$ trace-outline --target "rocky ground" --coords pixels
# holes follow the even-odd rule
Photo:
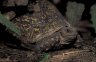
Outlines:
[[[94,34],[94,29],[89,22],[85,20],[78,22],[75,21],[74,24],[80,23],[78,25],[74,25],[69,21],[70,19],[68,18],[66,14],[66,17],[62,11],[59,11],[60,9],[58,5],[59,5],[61,0],[51,0],[53,1],[47,0],[26,0],[0,0],[0,11],[2,15],[12,22],[22,31],[22,35],[19,37],[20,36],[16,36],[12,35],[15,33],[11,33],[6,27],[1,24],[0,25],[0,62],[96,62],[96,47],[94,39],[95,32]],[[76,17],[78,15],[77,19],[73,19],[75,20],[79,20],[81,17],[82,12],[79,16],[77,13]],[[83,13],[84,8],[83,7],[83,11],[81,7],[80,11],[81,9]],[[68,11],[67,13],[69,13]],[[75,7],[76,9],[76,6]]]

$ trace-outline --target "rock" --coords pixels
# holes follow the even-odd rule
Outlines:
[[[12,20],[16,15],[17,14],[13,11],[11,11],[3,14],[8,20]]]
[[[11,7],[16,5],[19,6],[26,6],[27,5],[29,0],[4,0],[3,5],[4,6],[10,7],[11,5]]]
[[[11,6],[15,6],[15,5],[14,1],[16,0],[4,0],[3,5],[4,6],[10,7]]]
[[[29,0],[15,0],[15,4],[18,6],[26,6],[27,5]]]

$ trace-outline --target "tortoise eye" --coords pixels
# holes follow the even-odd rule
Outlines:
[[[64,27],[69,27],[67,26],[66,26]]]

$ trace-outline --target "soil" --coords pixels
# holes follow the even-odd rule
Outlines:
[[[7,28],[1,24],[0,25],[0,62],[96,62],[96,47],[94,41],[94,31],[93,27],[87,27],[82,23],[86,23],[86,26],[88,21],[83,22],[79,22],[81,23],[79,27],[77,28],[82,28],[84,31],[81,30],[81,31],[76,30],[76,28],[72,26],[72,25],[68,23],[67,18],[63,16],[66,11],[64,10],[63,14],[62,11],[59,11],[61,7],[57,6],[61,3],[62,0],[57,0],[60,1],[55,4],[55,3],[50,1],[50,0],[29,0],[4,0],[0,1],[0,11],[9,21],[13,22],[16,27],[20,27],[19,28],[22,32],[22,36],[18,38],[18,36],[13,36],[14,33],[11,33],[9,29],[8,31]],[[36,31],[33,37],[32,35],[33,27],[35,27],[34,30],[36,30]],[[38,26],[36,25],[40,25],[39,26],[40,31],[37,30]],[[47,29],[45,29],[45,28],[47,24],[49,28]],[[57,23],[55,25],[51,25],[55,22]],[[34,23],[34,21],[37,22],[32,24],[32,20]],[[40,22],[42,24],[37,24]],[[28,29],[29,29],[29,31],[25,31]],[[60,29],[57,29],[58,27],[59,25],[59,28]],[[65,4],[64,8],[66,6]],[[62,28],[60,28],[60,27],[64,27]],[[32,26],[35,25],[37,26]],[[36,38],[35,40],[33,39]],[[88,24],[90,24],[89,22]],[[28,22],[29,21],[31,22]]]

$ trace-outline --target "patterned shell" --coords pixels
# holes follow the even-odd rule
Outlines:
[[[49,2],[45,0],[39,0],[41,1],[38,0],[36,4],[35,3],[33,10],[34,8],[34,12],[31,14],[26,14],[13,20],[13,21],[18,28],[22,31],[22,35],[21,36],[22,40],[28,43],[33,43],[38,41],[46,37],[51,35],[55,32],[59,30],[63,27],[68,25],[69,24],[64,21],[64,17],[62,17],[62,16],[56,8]]]

